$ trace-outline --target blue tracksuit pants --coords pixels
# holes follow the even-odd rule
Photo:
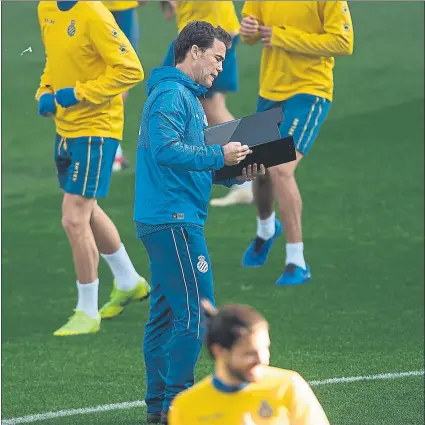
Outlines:
[[[194,371],[203,340],[204,326],[201,311],[201,301],[204,297],[214,304],[213,278],[203,228],[184,226],[159,231],[140,237],[150,258],[151,282],[151,290],[149,319],[145,327],[143,347],[146,367],[147,389],[145,400],[149,413],[167,411],[174,397],[182,391],[194,384]]]

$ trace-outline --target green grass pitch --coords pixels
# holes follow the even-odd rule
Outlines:
[[[255,231],[255,210],[250,206],[210,210],[206,231],[213,265],[218,303],[235,302],[252,304],[264,313],[271,325],[273,365],[297,370],[308,380],[423,370],[423,194],[424,101],[423,88],[423,9],[423,2],[351,2],[355,34],[355,55],[337,60],[335,72],[335,97],[331,112],[310,155],[300,166],[298,177],[304,200],[304,225],[306,256],[312,268],[313,282],[299,288],[278,288],[273,284],[283,270],[284,244],[282,239],[273,250],[267,266],[257,270],[244,270],[240,265],[242,253]],[[36,2],[2,2],[2,418],[7,419],[46,412],[141,400],[145,392],[141,342],[149,304],[131,305],[119,319],[104,323],[98,335],[62,339],[51,336],[54,330],[63,324],[76,304],[76,287],[70,249],[60,223],[61,195],[57,187],[53,159],[54,128],[51,121],[37,117],[34,95],[45,60],[36,15]],[[391,380],[363,381],[314,387],[333,425],[423,425],[423,375]],[[149,276],[147,254],[136,239],[132,217],[134,174],[133,169],[114,175],[109,198],[101,203],[118,227],[129,252],[140,273]],[[142,31],[139,53],[147,75],[162,59],[176,29],[173,22],[163,22],[157,3],[139,9]],[[239,49],[240,67],[240,93],[229,97],[229,107],[237,117],[253,113],[257,97],[260,48],[241,45]],[[46,425],[144,424],[145,411],[143,407],[45,420]],[[134,165],[138,124],[145,97],[145,83],[132,90],[126,109],[125,151]],[[107,265],[100,263],[100,303],[106,302],[112,283]],[[196,371],[198,379],[213,371],[211,362],[204,351]],[[225,194],[225,189],[215,188],[214,195]],[[31,45],[32,52],[21,55]]]

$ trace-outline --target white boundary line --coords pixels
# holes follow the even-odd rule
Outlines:
[[[2,425],[14,425],[26,423],[30,423],[63,417],[95,413],[100,413],[115,410],[120,410],[145,407],[146,405],[144,401],[133,401],[113,404],[101,405],[95,407],[64,410],[53,412],[49,412],[2,420]],[[317,386],[334,384],[360,382],[361,381],[388,380],[424,375],[424,370],[420,370],[416,371],[380,374],[374,375],[349,377],[333,378],[321,380],[311,381],[308,383],[312,386]]]
[[[327,379],[315,381],[309,381],[310,386],[317,386],[331,384],[345,383],[349,383],[361,381],[384,380],[388,380],[401,378],[406,377],[419,376],[424,375],[424,370],[417,370],[419,371],[414,371],[394,373],[387,373],[374,375],[350,377],[334,378]]]
[[[129,409],[139,407],[145,407],[145,401],[135,401],[133,402],[127,402],[112,404],[104,405],[100,405],[95,407],[89,408],[84,408],[64,410],[53,412],[49,412],[8,419],[2,420],[2,425],[13,425],[18,424],[29,423],[63,417],[88,414],[105,412],[114,410],[118,410]]]

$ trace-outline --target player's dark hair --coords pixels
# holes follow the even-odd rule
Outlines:
[[[227,305],[219,309],[216,309],[210,305],[204,305],[204,313],[206,317],[206,327],[205,342],[211,356],[214,357],[211,347],[215,344],[229,350],[242,338],[251,334],[261,327],[264,326],[268,327],[268,323],[264,317],[250,306],[235,304],[233,305]]]
[[[230,34],[220,27],[215,27],[209,23],[204,21],[191,21],[182,29],[177,38],[174,45],[174,59],[175,65],[183,62],[187,54],[195,44],[203,51],[213,46],[215,40],[219,40],[225,44],[227,50],[230,48],[232,41]]]

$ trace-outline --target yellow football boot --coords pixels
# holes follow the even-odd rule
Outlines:
[[[132,290],[128,291],[123,291],[117,288],[116,280],[114,278],[113,288],[112,292],[110,296],[110,300],[101,308],[99,312],[102,319],[111,319],[119,315],[123,310],[126,305],[132,302],[137,301],[142,301],[149,297],[150,293],[150,287],[148,283],[145,279],[141,278],[141,279]]]
[[[67,323],[62,327],[54,332],[54,336],[70,336],[88,334],[95,333],[100,330],[100,326],[101,318],[99,314],[96,318],[92,318],[83,311],[75,310],[74,315],[70,317]]]

